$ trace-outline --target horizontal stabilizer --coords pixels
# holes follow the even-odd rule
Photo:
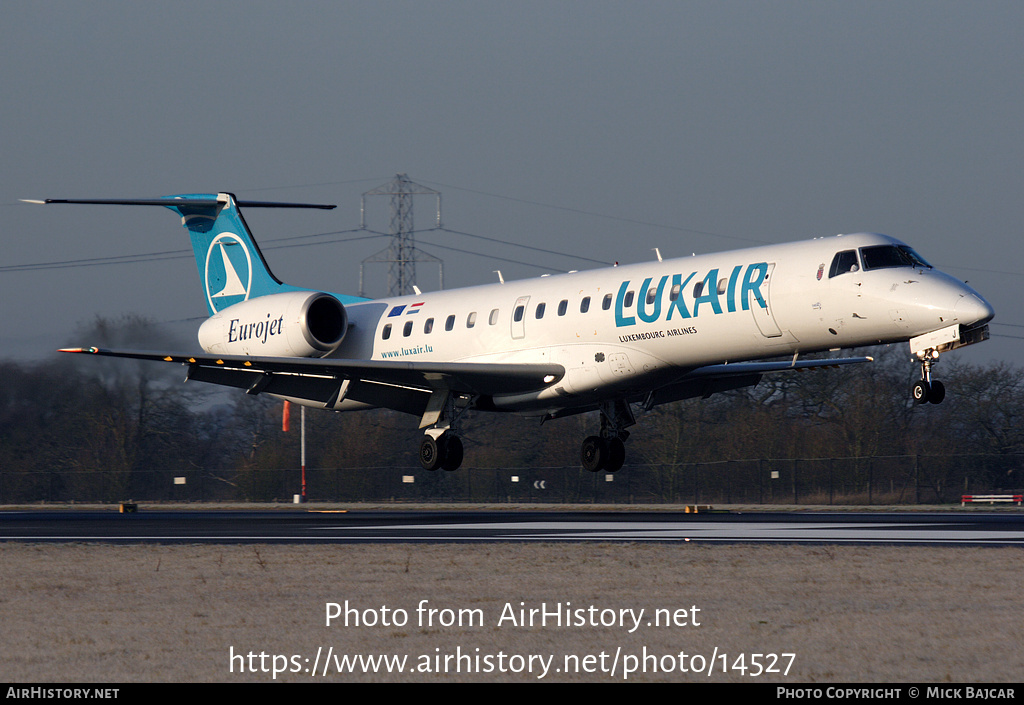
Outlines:
[[[121,205],[177,207],[182,206],[209,206],[218,202],[215,198],[200,199],[194,198],[162,198],[158,199],[19,199],[24,202],[35,204],[84,204],[107,205]],[[246,201],[235,201],[238,207],[285,208],[335,209],[337,205],[278,202]]]
[[[188,233],[209,313],[213,315],[235,304],[268,295],[305,290],[282,282],[273,275],[242,215],[242,207],[270,208],[335,209],[335,205],[257,201],[237,201],[232,193],[181,194],[151,199],[52,199],[27,201],[38,204],[73,204],[155,206],[167,208],[180,216],[182,225]],[[344,304],[363,299],[336,295],[337,299]]]

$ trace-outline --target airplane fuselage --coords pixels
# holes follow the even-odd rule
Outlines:
[[[229,193],[217,193],[138,200],[48,200],[43,202],[163,206],[179,214],[190,238],[210,316],[199,328],[199,342],[208,355],[86,348],[65,349],[70,352],[153,360],[187,365],[187,379],[223,385],[337,411],[382,407],[416,415],[424,432],[419,453],[423,468],[455,470],[464,460],[459,428],[466,410],[506,411],[553,418],[599,409],[601,429],[581,443],[581,461],[586,470],[614,472],[623,466],[628,428],[635,423],[633,404],[646,411],[660,404],[755,385],[763,374],[869,362],[867,357],[797,360],[802,354],[903,341],[921,366],[921,378],[910,390],[916,403],[941,403],[945,385],[931,377],[932,366],[942,352],[986,339],[993,308],[971,287],[931,267],[908,245],[885,235],[858,234],[622,266],[373,301],[292,286],[274,277],[245,224],[238,206],[331,208],[312,204],[239,202]]]
[[[567,371],[560,383],[534,393],[495,397],[495,408],[542,413],[573,405],[586,405],[610,393],[630,397],[706,364],[734,362],[901,341],[958,323],[967,327],[991,316],[989,305],[967,285],[927,265],[863,267],[864,254],[855,254],[855,271],[834,272],[833,262],[840,252],[860,253],[865,248],[906,247],[894,238],[873,234],[856,234],[564,274],[348,305],[350,332],[331,357],[368,357],[375,360],[562,364]]]

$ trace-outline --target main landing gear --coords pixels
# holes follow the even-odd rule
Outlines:
[[[447,430],[435,437],[428,432],[421,441],[419,452],[419,459],[424,469],[431,471],[440,468],[449,471],[454,471],[461,465],[464,455],[463,445],[460,437]]]
[[[593,472],[605,471],[613,474],[623,466],[625,458],[625,449],[624,442],[630,434],[623,429],[636,423],[627,401],[619,400],[614,402],[606,402],[601,404],[601,424],[600,435],[587,437],[583,442],[581,448],[581,462],[585,470]]]
[[[463,461],[464,453],[463,444],[458,434],[459,424],[462,416],[471,405],[471,399],[464,396],[453,395],[445,391],[438,391],[431,396],[421,421],[421,428],[425,428],[424,435],[420,443],[419,454],[420,463],[425,470],[433,471],[439,468],[449,471],[453,471],[459,468]]]
[[[942,402],[945,396],[945,389],[942,382],[931,380],[931,368],[938,361],[939,355],[938,350],[931,349],[918,353],[921,369],[921,379],[913,384],[911,392],[912,398],[919,404],[929,403],[938,404]]]

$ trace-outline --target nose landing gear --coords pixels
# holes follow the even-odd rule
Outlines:
[[[945,389],[942,382],[931,380],[931,368],[938,361],[939,355],[937,350],[933,349],[919,352],[917,356],[920,362],[921,370],[921,379],[913,384],[911,392],[912,398],[919,404],[929,403],[938,404],[942,402],[945,396]]]

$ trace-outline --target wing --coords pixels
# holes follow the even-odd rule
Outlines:
[[[91,348],[67,348],[60,351],[183,364],[189,368],[186,379],[245,389],[250,395],[265,392],[277,395],[313,400],[331,409],[344,399],[421,415],[431,394],[435,392],[488,396],[529,392],[557,382],[565,375],[565,368],[556,364],[511,364],[379,361],[336,359],[259,357],[231,355],[214,355]]]
[[[565,374],[564,366],[556,364],[515,364],[377,361],[340,359],[257,357],[105,349],[91,347],[64,349],[60,352],[92,354],[181,364],[188,367],[186,379],[244,389],[250,394],[266,393],[318,402],[326,408],[340,408],[340,402],[349,401],[368,406],[388,408],[423,417],[432,394],[437,392],[486,397],[535,391],[558,382]],[[870,357],[726,363],[699,367],[688,371],[674,382],[651,392],[643,402],[647,408],[666,403],[754,385],[767,373],[830,368],[873,361]],[[548,414],[549,419],[571,415],[598,407],[570,407]]]

